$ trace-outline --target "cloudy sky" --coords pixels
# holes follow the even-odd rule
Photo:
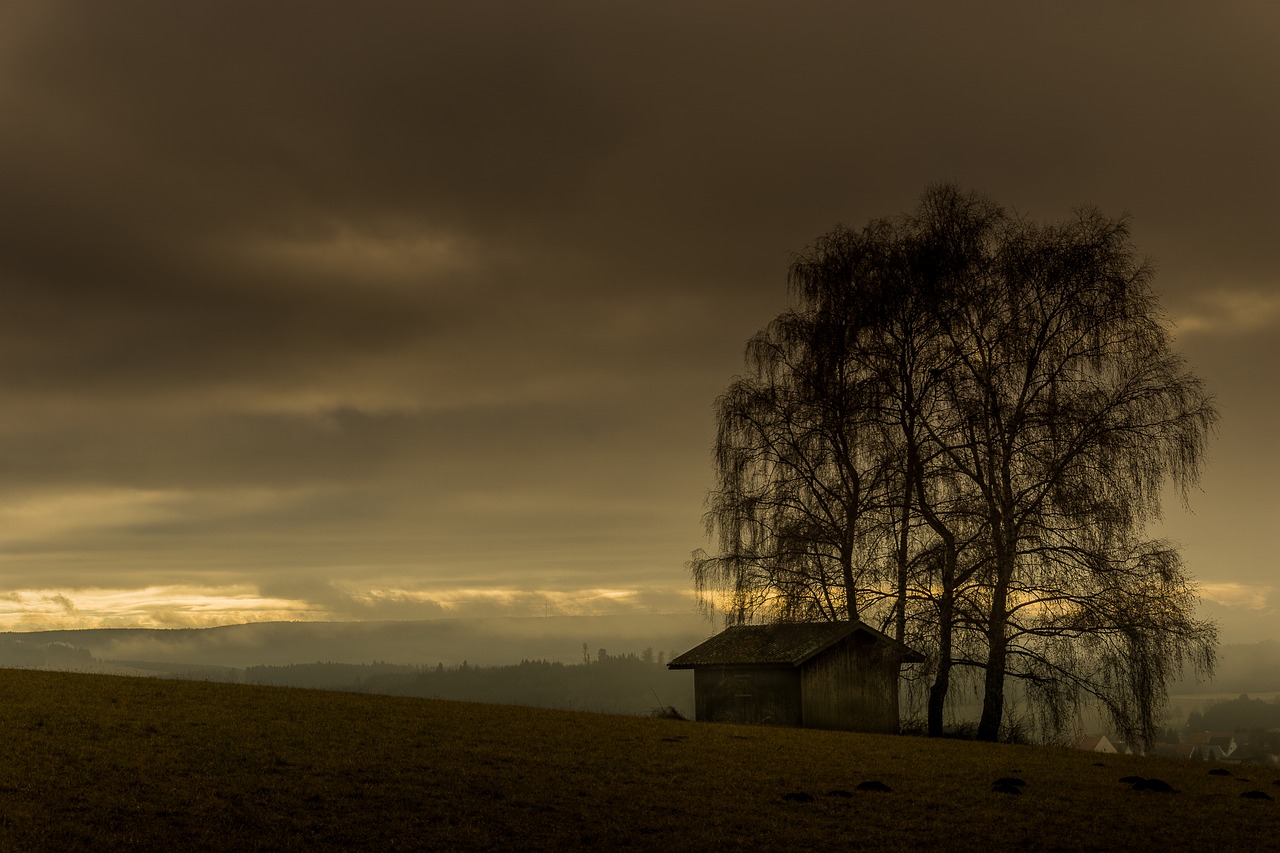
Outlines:
[[[1271,538],[1280,522],[1277,373],[1280,363],[1280,11],[1266,3],[1046,3],[154,2],[72,3],[8,0],[0,15],[0,628],[197,625],[268,619],[416,618],[449,615],[691,611],[685,559],[703,543],[702,502],[711,480],[712,401],[740,367],[744,341],[785,307],[788,261],[831,227],[911,209],[928,183],[951,180],[1037,219],[1061,219],[1082,203],[1132,215],[1134,242],[1158,263],[1158,283],[1182,350],[1216,395],[1224,420],[1191,514],[1171,505],[1162,532],[1177,539],[1227,642],[1261,637],[1280,616],[1280,582]]]

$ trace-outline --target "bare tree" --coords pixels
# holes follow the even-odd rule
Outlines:
[[[887,473],[878,433],[875,378],[860,372],[852,361],[831,353],[812,316],[791,312],[780,317],[747,346],[752,375],[735,380],[716,404],[718,426],[715,455],[719,486],[709,497],[708,529],[719,537],[719,554],[695,553],[690,565],[700,593],[729,593],[729,609],[739,621],[759,615],[788,619],[858,619],[860,596],[868,595],[882,536],[876,517]]]
[[[1035,678],[1044,696],[1062,696],[1066,686],[1090,682],[1065,676],[1048,685],[1044,669],[1021,669],[1018,659],[1028,653],[1015,639],[1056,605],[1067,607],[1077,625],[1096,622],[1092,638],[1120,629],[1131,637],[1125,682],[1136,689],[1138,669],[1161,673],[1185,661],[1211,663],[1213,631],[1189,618],[1190,601],[1176,591],[1186,584],[1176,560],[1156,560],[1167,583],[1142,588],[1162,590],[1130,624],[1098,622],[1097,598],[1063,599],[1058,590],[1101,585],[1103,593],[1124,594],[1134,573],[1154,565],[1152,554],[1168,552],[1141,542],[1144,525],[1159,516],[1161,487],[1171,477],[1184,490],[1196,480],[1216,413],[1200,382],[1173,351],[1151,285],[1151,268],[1132,250],[1126,220],[1110,220],[1095,211],[1085,211],[1059,227],[1009,221],[953,332],[957,366],[951,373],[953,432],[942,439],[950,465],[976,488],[985,514],[989,568],[985,575],[987,657],[980,737],[995,739],[1003,717],[1006,675]],[[1030,631],[1043,643],[1069,644],[1082,634],[1052,630],[1050,619]],[[1120,715],[1118,727],[1149,733],[1150,727]]]
[[[981,670],[985,687],[979,736],[997,738],[1004,717],[1006,680],[1022,679],[1046,728],[1057,729],[1082,700],[1101,701],[1125,736],[1150,737],[1166,680],[1186,663],[1210,668],[1216,640],[1212,627],[1193,619],[1194,588],[1171,547],[1143,539],[1144,526],[1159,515],[1161,486],[1171,478],[1185,490],[1195,482],[1216,414],[1209,397],[1172,348],[1151,285],[1151,270],[1129,243],[1127,223],[1087,210],[1063,225],[1043,226],[1013,217],[985,198],[944,185],[929,189],[914,214],[830,232],[794,262],[789,279],[796,304],[748,344],[749,374],[736,380],[717,403],[716,487],[709,496],[708,531],[719,539],[719,553],[696,552],[689,567],[707,602],[725,594],[735,619],[873,619],[930,651],[929,731],[939,734],[954,666]]]

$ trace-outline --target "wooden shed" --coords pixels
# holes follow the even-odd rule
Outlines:
[[[696,720],[877,732],[899,731],[899,676],[901,663],[923,662],[923,656],[860,621],[732,626],[671,661],[668,668],[694,670]]]

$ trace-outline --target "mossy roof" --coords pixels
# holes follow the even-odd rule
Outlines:
[[[884,646],[898,650],[904,663],[924,661],[924,656],[860,621],[833,622],[780,623],[731,626],[669,662],[668,668],[683,669],[704,666],[754,665],[771,666],[798,666],[855,633],[862,633]]]

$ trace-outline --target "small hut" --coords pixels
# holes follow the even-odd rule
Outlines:
[[[877,732],[898,732],[899,673],[901,664],[922,662],[925,657],[860,621],[732,626],[671,661],[668,668],[694,670],[696,720]]]

